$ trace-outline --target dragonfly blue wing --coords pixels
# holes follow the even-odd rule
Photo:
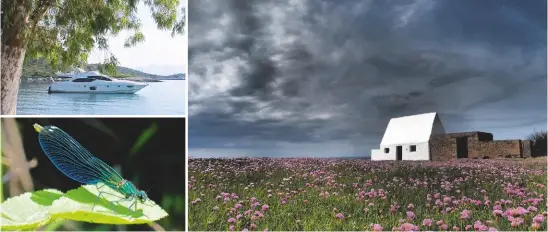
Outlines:
[[[81,183],[88,184],[95,184],[101,182],[108,184],[113,184],[123,180],[119,173],[111,167],[93,155],[72,137],[58,127],[52,126],[42,126],[35,124],[35,129],[39,132],[38,139],[43,150],[54,165],[63,173],[72,179]]]

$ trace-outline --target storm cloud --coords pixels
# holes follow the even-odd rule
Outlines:
[[[446,129],[451,132],[477,130],[491,132],[498,138],[522,138],[532,131],[546,128],[547,99],[546,92],[546,1],[490,0],[479,1],[389,0],[353,1],[309,0],[266,1],[251,0],[189,0],[189,144],[191,156],[233,156],[237,155],[300,156],[369,156],[369,149],[377,147],[389,118],[425,112],[439,112]]]

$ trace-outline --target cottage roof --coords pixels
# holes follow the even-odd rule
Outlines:
[[[428,142],[434,130],[434,134],[445,133],[445,132],[437,113],[433,112],[431,113],[427,113],[396,118],[392,118],[389,122],[381,142],[381,146],[403,144],[414,144]]]

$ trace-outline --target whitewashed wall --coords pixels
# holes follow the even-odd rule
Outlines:
[[[428,143],[421,143],[417,144],[402,144],[402,160],[429,160],[430,156],[429,155],[429,147]],[[400,145],[390,145],[388,146],[383,146],[379,149],[371,149],[371,160],[396,160],[396,147]],[[416,151],[411,153],[410,149],[410,145],[416,145]],[[384,153],[384,148],[389,148],[389,153]]]
[[[429,144],[427,143],[422,143],[418,144],[409,144],[412,145],[416,145],[416,149],[415,153],[410,151],[410,146],[405,144],[402,148],[402,159],[405,160],[428,160],[430,159],[429,152]],[[394,153],[395,155],[395,150]]]
[[[386,155],[379,149],[372,149],[371,152],[371,160],[389,160],[391,159],[387,159],[389,158],[384,156]]]
[[[372,160],[396,160],[396,154],[395,147],[393,148],[390,146],[381,146],[381,148],[379,149],[373,149],[376,150],[374,153],[372,149],[372,155],[375,154],[375,157],[372,156]],[[385,147],[389,147],[390,148],[389,153],[385,153],[384,150]]]

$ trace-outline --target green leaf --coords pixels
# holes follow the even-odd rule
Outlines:
[[[86,185],[77,189],[69,191],[61,198],[53,203],[49,212],[57,218],[63,218],[73,220],[95,223],[118,224],[142,224],[161,219],[169,215],[152,200],[148,200],[143,204],[138,201],[129,210],[129,208],[136,200],[126,200],[121,194],[106,186],[100,188],[102,198],[98,199],[99,192],[96,185]]]
[[[2,203],[0,210],[2,224],[1,227],[2,230],[22,230],[33,229],[46,224],[52,219],[51,215],[48,212],[49,206],[51,206],[54,201],[62,197],[63,192],[53,189],[47,189],[30,193],[25,193],[19,196],[11,198]]]
[[[23,194],[19,196],[10,198],[1,205],[0,210],[2,224],[0,230],[22,230],[35,229],[55,220],[64,219],[89,222],[93,223],[116,224],[143,224],[162,219],[168,215],[166,212],[150,199],[144,202],[144,204],[137,201],[136,205],[131,205],[136,201],[127,199],[121,194],[107,186],[100,187],[101,194],[101,198],[98,197],[99,193],[96,185],[86,185],[70,191],[65,194],[57,190],[49,189]]]
[[[152,125],[148,127],[145,131],[143,131],[132,148],[130,152],[132,154],[134,154],[138,152],[144,144],[149,141],[151,137],[155,134],[158,128],[158,127],[155,122]]]

